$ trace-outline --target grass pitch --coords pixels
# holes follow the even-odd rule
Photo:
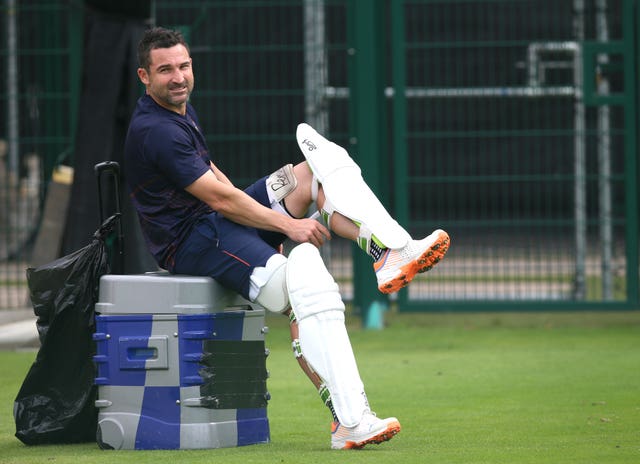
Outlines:
[[[566,314],[529,314],[387,315],[388,327],[381,331],[362,331],[356,318],[349,317],[351,339],[372,408],[381,416],[397,415],[404,430],[390,442],[356,451],[330,451],[329,415],[291,355],[285,318],[268,316],[269,378],[268,386],[272,396],[268,410],[271,429],[271,443],[237,448],[171,451],[101,451],[96,444],[26,447],[13,436],[15,429],[12,414],[13,401],[36,352],[0,352],[0,464],[134,463],[275,463],[451,463],[640,463],[640,313],[574,313]]]

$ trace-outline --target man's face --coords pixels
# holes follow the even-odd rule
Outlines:
[[[194,83],[192,68],[192,61],[186,48],[180,44],[169,48],[160,48],[151,50],[150,55],[151,61],[148,72],[143,68],[138,68],[138,75],[143,84],[145,84],[147,92],[157,103],[167,109],[185,115],[186,104],[193,89]]]

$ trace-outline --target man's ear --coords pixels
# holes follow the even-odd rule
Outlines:
[[[140,80],[143,84],[148,85],[149,83],[149,77],[147,72],[146,69],[142,68],[138,68],[137,70],[137,74]]]

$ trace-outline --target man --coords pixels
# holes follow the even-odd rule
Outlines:
[[[344,306],[337,285],[325,267],[317,248],[330,238],[329,230],[357,242],[373,259],[379,290],[385,293],[395,292],[410,282],[417,273],[428,270],[442,258],[449,245],[449,236],[439,229],[423,240],[414,240],[389,215],[362,179],[359,168],[342,148],[325,139],[306,124],[300,124],[297,133],[298,143],[307,161],[296,165],[288,165],[254,183],[244,191],[237,189],[211,158],[194,109],[188,102],[195,83],[189,49],[180,33],[162,28],[153,28],[144,35],[138,49],[139,64],[138,77],[147,89],[132,117],[125,147],[125,170],[132,200],[137,211],[146,241],[159,266],[173,273],[210,276],[223,285],[271,311],[289,315],[294,352],[300,365],[316,387],[333,416],[331,446],[335,449],[360,448],[368,444],[387,441],[401,430],[397,418],[378,419],[370,409],[344,324]],[[314,201],[328,227],[305,215]],[[298,244],[287,257],[278,252],[287,237]]]

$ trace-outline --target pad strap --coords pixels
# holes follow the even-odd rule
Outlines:
[[[312,179],[311,188],[311,198],[313,202],[317,202],[319,186],[318,178],[314,175]]]
[[[330,202],[331,201],[326,200],[323,206],[320,211],[323,220],[329,229],[331,229],[331,219],[335,211],[332,206]]]
[[[303,355],[301,348],[299,339],[294,339],[292,342],[292,350],[294,354],[295,358],[301,358]]]

